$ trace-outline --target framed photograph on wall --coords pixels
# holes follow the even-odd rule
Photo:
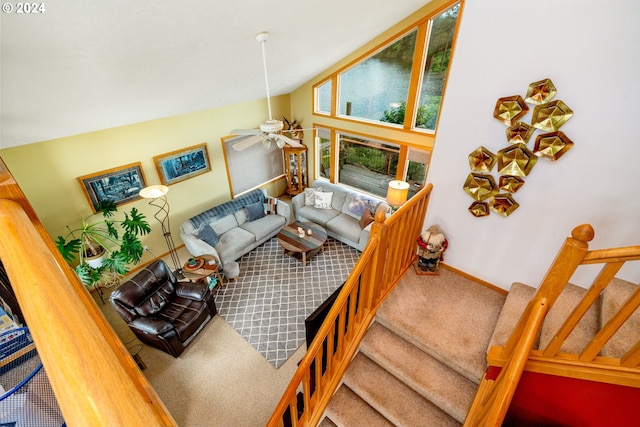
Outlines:
[[[170,185],[196,176],[210,171],[211,169],[206,143],[202,143],[197,145],[157,156],[153,157],[162,185]]]
[[[140,162],[138,162],[79,177],[78,179],[93,211],[97,213],[98,207],[101,203],[109,200],[115,202],[117,206],[139,199],[139,191],[146,186],[146,182]]]

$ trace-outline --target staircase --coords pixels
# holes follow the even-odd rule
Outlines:
[[[487,351],[490,346],[504,344],[527,304],[535,293],[535,288],[515,282],[507,296],[445,268],[441,268],[439,276],[418,276],[411,268],[379,309],[375,321],[367,333],[324,414],[320,426],[459,426],[464,422],[486,368]],[[578,353],[628,298],[637,291],[638,286],[618,279],[614,279],[563,345],[561,352]],[[583,288],[569,284],[550,311],[541,330],[535,347],[544,347],[586,292]],[[601,352],[603,356],[620,357],[633,342],[640,340],[640,313],[635,313]]]

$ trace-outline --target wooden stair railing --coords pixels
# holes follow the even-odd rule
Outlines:
[[[61,256],[30,204],[2,161],[0,161],[0,255],[56,397],[66,424],[72,426],[175,426],[175,422],[105,318],[89,293]]]
[[[433,185],[429,184],[387,219],[383,210],[377,210],[368,243],[302,360],[267,425],[272,426],[313,426],[317,425],[340,382],[363,337],[374,318],[378,306],[394,287],[416,258],[416,239],[420,235]]]
[[[627,262],[640,260],[640,246],[634,246],[588,251],[588,243],[594,238],[594,229],[586,223],[573,229],[571,237],[567,238],[534,296],[527,306],[504,346],[493,346],[489,351],[487,359],[489,366],[503,369],[494,382],[486,373],[464,425],[500,425],[506,413],[501,410],[489,424],[482,424],[488,411],[499,402],[509,402],[513,395],[502,389],[502,381],[511,382],[501,374],[518,358],[517,350],[526,347],[524,343],[533,331],[537,335],[539,329],[530,329],[530,321],[540,301],[546,301],[545,316],[578,268],[585,265],[602,264],[601,269],[581,300],[569,315],[545,348],[528,350],[522,369],[527,371],[640,388],[640,342],[630,343],[630,347],[621,358],[598,356],[607,343],[640,305],[640,287],[590,341],[579,354],[560,352],[562,345],[590,308],[594,304],[623,265]]]

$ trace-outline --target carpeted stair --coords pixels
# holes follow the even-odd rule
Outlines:
[[[486,348],[505,300],[505,295],[442,268],[440,276],[418,276],[410,270],[379,309],[377,317],[364,339],[357,354],[343,378],[343,382],[326,411],[323,423],[331,423],[341,427],[361,425],[430,426],[457,426],[461,425],[475,395],[478,384],[485,370]]]
[[[443,268],[438,276],[418,276],[410,269],[377,312],[377,317],[364,339],[345,375],[342,383],[325,412],[321,425],[326,427],[377,426],[457,426],[462,424],[470,407],[486,367],[486,356],[489,346],[504,344],[522,312],[535,293],[535,288],[515,282],[507,296]],[[571,334],[560,351],[579,352],[598,330],[628,298],[638,291],[638,286],[615,278],[612,283]],[[536,347],[546,345],[586,291],[580,287],[569,284],[550,312],[543,326]],[[602,353],[608,355],[622,352],[626,344],[640,339],[640,313],[635,313],[629,323],[622,328]]]

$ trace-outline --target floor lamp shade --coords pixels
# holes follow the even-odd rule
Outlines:
[[[154,185],[143,188],[139,193],[142,198],[153,199],[161,197],[166,195],[169,189],[166,185]]]
[[[394,180],[389,182],[386,200],[389,205],[393,207],[398,207],[405,203],[407,199],[409,187],[409,184],[406,182],[398,180]]]

